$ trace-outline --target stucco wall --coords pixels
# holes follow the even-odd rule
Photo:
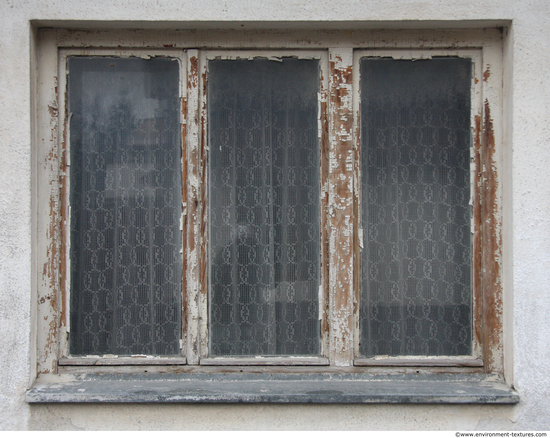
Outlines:
[[[352,429],[550,429],[550,333],[547,315],[550,310],[550,175],[547,169],[550,164],[550,59],[547,52],[550,39],[550,3],[546,0],[457,0],[450,2],[435,0],[319,0],[310,2],[295,0],[202,0],[129,0],[124,2],[75,0],[0,0],[0,142],[2,153],[0,164],[0,348],[0,429],[214,429],[283,428],[304,429],[327,428]],[[31,292],[34,288],[32,258],[33,226],[31,181],[33,177],[31,63],[34,53],[34,36],[30,20],[57,20],[60,25],[70,25],[72,20],[86,20],[90,26],[99,21],[139,21],[153,27],[159,22],[258,21],[335,21],[353,21],[367,27],[440,27],[481,25],[478,20],[508,20],[511,24],[505,37],[505,96],[504,226],[505,354],[506,376],[521,395],[521,403],[516,406],[456,406],[406,405],[392,406],[213,405],[209,406],[125,405],[27,405],[23,396],[34,378],[34,348]]]

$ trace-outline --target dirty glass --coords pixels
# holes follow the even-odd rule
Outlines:
[[[380,355],[471,355],[472,333],[471,251],[470,218],[470,108],[471,60],[455,58],[437,58],[426,60],[404,60],[363,58],[361,62],[361,157],[362,222],[364,245],[361,256],[361,354],[367,356]]]
[[[319,352],[320,219],[318,113],[319,65],[317,60],[284,58],[280,60],[210,60],[208,65],[209,187],[209,277],[210,355],[313,355]]]
[[[181,204],[181,146],[179,122],[179,66],[177,61],[165,58],[140,59],[136,58],[74,57],[68,60],[68,103],[70,118],[70,263],[71,267],[70,350],[72,355],[95,354],[129,355],[134,354],[167,355],[178,354],[181,334],[182,258],[182,240],[180,228]]]

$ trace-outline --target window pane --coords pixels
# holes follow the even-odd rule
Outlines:
[[[306,355],[319,353],[319,314],[318,295],[320,280],[319,170],[318,111],[319,65],[317,60],[302,60],[286,58],[279,62],[263,59],[210,61],[208,86],[210,155],[210,212],[210,350],[212,355]]]
[[[179,122],[179,66],[176,61],[164,58],[132,59],[74,57],[69,59],[69,85],[71,176],[70,182],[71,226],[71,317],[70,348],[72,354],[143,354],[166,355],[179,354],[179,341],[181,337],[182,245],[180,226],[181,204],[181,146]]]
[[[362,355],[471,355],[472,296],[471,291],[470,183],[470,110],[471,60],[452,58],[421,60],[365,59],[361,63],[362,224],[364,232],[364,248],[362,252],[361,351]]]

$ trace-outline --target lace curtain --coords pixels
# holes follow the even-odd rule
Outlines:
[[[182,255],[182,239],[179,227],[181,211],[181,147],[179,123],[179,67],[177,62],[166,58],[139,59],[125,58],[74,57],[68,60],[69,78],[68,85],[70,118],[71,291],[70,348],[72,354],[137,354],[170,355],[178,354],[181,335]]]
[[[306,355],[319,353],[319,314],[318,295],[320,279],[319,171],[318,110],[319,66],[317,60],[284,58],[280,61],[263,59],[245,60],[213,60],[208,63],[209,162],[210,342],[211,355]]]
[[[370,59],[365,57],[361,62],[362,225],[364,232],[364,248],[362,252],[361,335],[361,354],[368,355],[471,355],[472,297],[471,293],[470,178],[470,108],[471,60],[452,58],[421,60]]]

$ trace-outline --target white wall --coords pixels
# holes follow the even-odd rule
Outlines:
[[[0,291],[0,429],[232,429],[266,428],[321,429],[518,429],[550,430],[550,333],[548,319],[550,312],[550,83],[550,3],[546,0],[371,0],[254,0],[130,0],[116,2],[111,0],[1,0],[0,5],[0,167]],[[32,321],[31,316],[33,218],[31,184],[33,161],[31,138],[33,33],[30,20],[56,20],[67,27],[71,20],[85,20],[96,26],[98,21],[141,21],[140,25],[156,26],[154,22],[263,21],[353,21],[376,27],[457,27],[457,21],[470,20],[462,25],[475,26],[475,20],[511,20],[512,24],[505,38],[505,72],[506,132],[504,202],[504,281],[506,306],[505,335],[506,374],[520,394],[522,402],[518,406],[348,405],[329,406],[273,405],[148,405],[144,406],[122,405],[27,405],[23,397],[33,377]]]

